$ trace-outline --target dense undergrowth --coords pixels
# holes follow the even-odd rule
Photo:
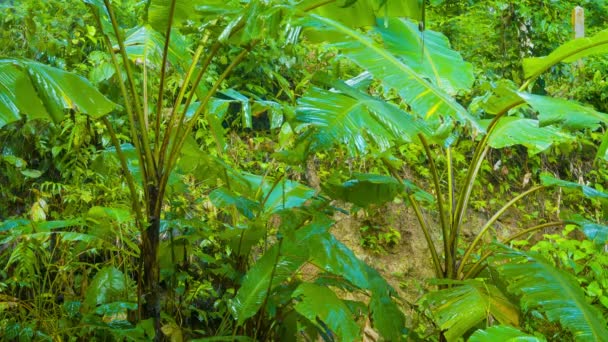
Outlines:
[[[574,1],[434,1],[422,6],[419,1],[140,1],[0,1],[0,340],[83,341],[381,340],[494,341],[518,337],[533,341],[605,341],[608,334],[607,175],[606,56],[608,40],[604,1],[586,1],[588,39],[572,40],[568,19]]]

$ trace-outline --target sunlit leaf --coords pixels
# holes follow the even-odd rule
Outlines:
[[[568,100],[537,95],[521,92],[517,94],[522,98],[533,108],[539,112],[538,120],[540,126],[554,125],[566,128],[572,130],[578,130],[587,128],[596,129],[599,123],[608,123],[608,115],[597,111],[589,107],[580,104],[572,100]]]
[[[63,118],[65,109],[69,109],[85,113],[96,118],[107,114],[118,107],[99,92],[85,79],[75,74],[32,61],[12,59],[2,59],[0,63],[0,124],[4,125],[18,119],[21,113],[30,118],[40,118],[49,119],[55,122],[60,122]]]
[[[498,123],[496,127],[491,133],[488,143],[492,148],[501,148],[516,145],[524,145],[532,155],[543,151],[556,143],[564,142],[573,138],[555,127],[549,126],[540,128],[537,120],[514,117],[504,117]],[[482,123],[489,124],[489,119]]]
[[[548,55],[543,57],[527,58],[523,60],[524,76],[527,79],[531,79],[536,77],[544,72],[556,64],[562,62],[570,63],[587,56],[599,54],[604,54],[608,53],[608,30],[604,30],[591,37],[585,38],[578,38],[570,41],[560,46]]]
[[[473,68],[471,64],[464,61],[459,53],[451,49],[448,39],[441,33],[430,30],[424,30],[424,39],[419,30],[418,24],[411,21],[400,19],[391,19],[386,26],[379,22],[376,29],[380,34],[387,50],[399,58],[416,72],[427,77],[431,82],[451,95],[455,95],[460,91],[469,91],[474,81]]]
[[[357,31],[351,29],[335,21],[311,14],[301,23],[322,32],[331,32],[342,38],[329,44],[340,51],[341,55],[351,60],[361,67],[369,72],[386,86],[395,89],[398,93],[411,107],[413,112],[424,118],[436,118],[442,116],[451,117],[461,122],[471,123],[476,129],[481,130],[475,118],[443,90],[427,81],[424,77],[415,71],[369,37]]]

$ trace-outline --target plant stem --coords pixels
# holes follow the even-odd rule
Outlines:
[[[476,247],[482,238],[489,229],[498,219],[509,208],[519,200],[536,191],[546,188],[545,186],[539,185],[541,186],[536,186],[520,194],[507,203],[490,218],[482,228],[473,241],[466,250],[460,262],[460,265],[455,275],[457,277],[461,274],[467,261],[467,260],[472,252]]]
[[[509,243],[509,242],[527,234],[546,228],[558,226],[562,226],[570,222],[564,221],[556,221],[554,222],[544,223],[526,229],[510,237],[501,243],[504,244]],[[484,262],[493,252],[486,252],[480,259],[476,261],[472,268],[462,277],[463,280],[472,278],[476,277],[482,271],[485,266]]]
[[[443,237],[445,261],[445,276],[450,277],[452,276],[454,265],[453,254],[451,250],[451,246],[449,245],[450,235],[449,237],[450,232],[448,223],[445,216],[446,214],[443,204],[443,198],[440,184],[438,171],[435,164],[431,150],[426,140],[422,134],[418,135],[424,147],[428,160],[435,190],[440,221]]]
[[[155,120],[155,137],[156,139],[155,148],[157,151],[161,148],[159,142],[162,111],[163,105],[163,99],[165,83],[167,63],[168,53],[170,43],[171,35],[171,30],[173,22],[176,4],[176,0],[172,0],[169,8],[167,28],[165,34],[165,40],[163,49],[162,60],[158,93],[156,117]],[[187,85],[187,79],[185,83]]]

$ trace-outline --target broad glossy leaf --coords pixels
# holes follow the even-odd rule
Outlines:
[[[540,126],[555,125],[571,130],[578,130],[588,128],[596,129],[599,123],[608,123],[608,115],[604,113],[598,112],[591,108],[580,104],[575,101],[530,94],[518,91],[518,95],[528,103],[534,109],[539,112],[538,120]]]
[[[128,292],[125,275],[120,270],[112,266],[110,267],[106,267],[97,272],[86,291],[85,302],[90,308],[94,308],[98,305],[105,304],[117,301],[121,299],[127,299],[127,294]]]
[[[310,283],[302,283],[294,292],[292,296],[301,300],[295,306],[295,310],[314,324],[318,324],[316,320],[320,320],[338,336],[340,341],[356,341],[360,336],[360,328],[355,322],[352,314],[343,301],[339,299],[333,291],[329,288]]]
[[[387,50],[400,59],[416,72],[427,77],[434,84],[453,96],[460,91],[469,91],[474,81],[473,66],[469,63],[464,61],[459,53],[451,49],[449,42],[446,36],[441,33],[430,30],[424,30],[424,38],[419,30],[418,24],[404,19],[391,19],[386,26],[379,22],[376,29],[380,34]]]
[[[579,191],[586,197],[591,198],[603,199],[604,200],[608,199],[608,193],[603,192],[595,189],[591,187],[573,182],[558,179],[554,177],[548,173],[543,173],[540,177],[542,184],[548,186],[558,186],[567,189],[571,189]]]
[[[526,147],[531,154],[536,154],[545,150],[555,143],[564,142],[570,140],[571,136],[559,130],[558,128],[550,126],[546,127],[540,127],[537,120],[514,117],[503,117],[499,122],[491,134],[488,143],[493,148],[501,148],[516,145],[522,145]],[[489,120],[485,120],[485,124],[489,124]]]
[[[153,66],[160,69],[162,61],[162,56],[165,42],[164,31],[162,34],[156,31],[150,25],[144,25],[133,28],[127,32],[124,42],[128,58],[139,64],[143,63],[145,58],[147,67]],[[170,63],[175,67],[183,69],[191,62],[187,59],[190,55],[187,50],[187,44],[184,37],[177,32],[172,32],[167,56]],[[118,49],[117,44],[113,49]]]
[[[315,87],[310,88],[306,94],[298,100],[298,105],[296,115],[297,120],[314,127],[315,131],[308,137],[311,143],[310,151],[323,150],[340,142],[350,150],[351,154],[364,153],[369,150],[368,141],[372,142],[379,150],[385,150],[390,147],[392,141],[403,142],[413,141],[418,133],[431,134],[425,122],[400,109],[394,104],[374,98],[341,82],[334,82],[330,84],[341,92],[331,91]]]
[[[513,327],[505,325],[499,325],[495,326],[492,326],[485,329],[480,329],[473,333],[467,342],[494,342],[498,341],[505,342],[543,342],[547,339],[536,336],[527,334]]]
[[[527,80],[538,76],[556,64],[562,62],[570,63],[587,56],[608,53],[608,30],[604,30],[591,37],[585,38],[578,38],[570,41],[557,48],[547,56],[532,58],[527,58],[523,60],[524,76]]]
[[[339,199],[345,201],[355,204],[361,207],[366,207],[372,204],[380,204],[392,201],[404,188],[402,183],[392,177],[375,174],[354,174],[353,177],[344,183],[338,184],[327,182],[322,185],[323,190],[330,196],[335,199]]]
[[[304,0],[298,6],[299,9],[305,10],[322,3],[322,6],[313,8],[312,13],[338,21],[347,26],[352,28],[367,26],[374,26],[378,18],[391,17],[399,17],[420,18],[421,14],[421,6],[419,0],[358,0],[354,1],[346,0],[327,2],[316,0]]]
[[[446,116],[454,118],[459,121],[470,123],[478,130],[482,130],[474,117],[444,91],[427,81],[424,76],[419,74],[369,37],[357,31],[351,29],[335,21],[312,14],[300,23],[321,32],[330,32],[341,38],[329,44],[340,51],[340,55],[350,59],[362,68],[368,71],[386,86],[395,89],[398,93],[411,107],[413,112],[426,119]]]
[[[65,109],[70,109],[82,112],[96,118],[107,114],[119,106],[106,98],[100,93],[85,79],[75,74],[28,60],[6,59],[0,61],[0,125],[16,121],[21,113],[31,118],[39,118],[50,119],[56,122],[62,121]]]
[[[429,293],[424,298],[428,302],[436,323],[445,334],[448,341],[455,341],[469,330],[486,319],[490,314],[502,324],[519,325],[519,312],[517,307],[511,303],[501,291],[493,285],[475,280],[468,280],[463,282],[459,282],[450,288]]]
[[[239,325],[244,323],[246,319],[255,315],[262,305],[266,296],[268,295],[268,290],[278,286],[293,274],[307,259],[307,250],[306,243],[307,239],[300,234],[299,238],[290,248],[289,244],[280,251],[278,243],[272,246],[249,270],[243,279],[242,283],[235,297],[231,302],[229,306],[232,314],[236,318]]]
[[[576,341],[604,341],[608,335],[608,323],[600,311],[588,303],[583,291],[575,277],[570,274],[558,269],[544,259],[538,253],[518,251],[504,246],[497,246],[497,253],[491,259],[491,264],[508,283],[508,290],[517,295],[521,295],[522,306],[529,309],[536,309],[545,313],[549,321],[558,322],[572,333]]]

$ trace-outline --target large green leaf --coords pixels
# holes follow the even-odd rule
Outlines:
[[[23,114],[30,118],[40,118],[49,119],[59,123],[63,118],[65,109],[70,109],[88,114],[93,117],[100,117],[119,107],[100,93],[85,79],[75,74],[32,61],[13,59],[1,59],[0,64],[0,127],[16,120]]]
[[[573,222],[577,225],[582,229],[587,238],[595,243],[600,246],[605,245],[608,241],[608,226],[597,223],[586,219],[578,215],[574,217],[567,220]]]
[[[343,301],[339,299],[333,291],[329,288],[309,283],[302,283],[294,292],[292,297],[302,300],[295,305],[295,310],[314,324],[318,325],[317,319],[321,321],[338,336],[340,341],[356,341],[360,336],[360,329],[353,319],[353,315]]]
[[[329,44],[340,51],[340,55],[350,59],[362,68],[368,71],[386,86],[395,89],[398,93],[411,107],[413,112],[424,118],[435,118],[443,116],[452,117],[459,121],[471,123],[477,130],[482,130],[475,118],[443,90],[427,81],[424,76],[418,73],[368,36],[330,19],[311,14],[301,21],[301,24],[323,33],[329,32],[341,38]]]
[[[598,123],[608,123],[608,115],[597,111],[589,107],[581,105],[575,101],[530,94],[518,91],[518,95],[528,103],[533,108],[539,112],[538,120],[540,126],[554,125],[566,128],[572,130],[578,130],[588,128],[597,128]]]
[[[493,342],[497,341],[506,342],[543,342],[547,339],[536,336],[530,335],[510,326],[502,325],[492,326],[485,329],[481,329],[472,334],[468,341],[469,342]]]
[[[562,62],[570,63],[587,56],[608,53],[608,30],[604,30],[589,38],[578,38],[570,41],[557,48],[547,56],[523,59],[524,78],[529,79],[535,78],[556,64]]]
[[[179,27],[184,24],[187,20],[195,20],[200,18],[200,14],[196,10],[197,7],[204,4],[210,0],[150,0],[147,15],[148,24],[152,26],[156,31],[165,33],[166,32],[169,21],[168,15],[173,2],[175,2],[174,14],[172,20],[172,27]]]
[[[585,197],[599,199],[604,200],[608,199],[608,193],[603,192],[595,189],[591,187],[577,183],[563,180],[555,178],[551,174],[547,173],[543,173],[540,177],[542,184],[548,186],[558,186],[562,188],[580,191]]]
[[[424,36],[420,33],[418,25],[411,21],[400,19],[391,19],[387,25],[378,24],[376,28],[380,34],[387,50],[396,56],[418,73],[427,77],[431,82],[451,95],[455,95],[460,91],[469,91],[474,81],[473,65],[464,61],[459,53],[451,49],[448,39],[441,33],[430,30],[424,30]]]
[[[325,192],[334,199],[338,199],[352,203],[362,207],[368,206],[371,204],[380,204],[392,201],[400,192],[404,190],[404,185],[392,177],[375,174],[354,174],[352,178],[345,182],[340,184],[336,184],[331,182],[326,182],[321,186]]]
[[[165,42],[164,31],[162,34],[156,31],[150,25],[144,25],[130,29],[126,34],[124,41],[125,48],[129,59],[141,64],[145,60],[147,67],[155,67],[160,69],[162,62],[162,55]],[[176,32],[172,32],[167,56],[170,63],[178,68],[185,69],[189,63],[188,57],[190,56],[187,50],[187,45],[184,37],[180,34]],[[117,44],[113,49],[118,49]]]
[[[356,27],[371,26],[375,25],[378,18],[389,17],[399,17],[420,18],[421,14],[420,0],[344,0],[334,1],[304,0],[297,7],[304,10],[314,7],[313,13],[335,20],[339,21],[346,26],[356,28]],[[314,6],[322,4],[319,8]]]
[[[514,117],[505,117],[500,120],[495,128],[492,132],[488,142],[489,145],[494,148],[501,148],[516,145],[524,145],[532,155],[543,151],[550,147],[552,144],[567,141],[572,138],[567,133],[561,132],[558,128],[549,126],[540,128],[537,120]],[[489,125],[489,119],[483,122]]]
[[[90,308],[94,308],[98,305],[105,304],[117,301],[121,299],[127,299],[128,288],[125,275],[120,270],[112,266],[110,267],[106,267],[97,272],[86,291],[85,302]]]
[[[289,258],[284,256],[278,257],[279,251],[278,245],[275,245],[265,253],[247,273],[244,278],[242,284],[235,297],[230,304],[230,309],[234,317],[236,318],[239,325],[244,323],[246,319],[252,316],[259,310],[268,294],[268,290],[280,284],[293,274],[305,260],[301,258]]]
[[[314,127],[314,133],[308,137],[310,143],[309,152],[326,149],[337,143],[341,143],[348,148],[351,154],[369,152],[368,141],[372,141],[378,150],[385,150],[390,147],[392,141],[403,142],[412,142],[419,133],[430,135],[431,131],[423,120],[415,117],[399,108],[394,104],[374,98],[354,88],[343,82],[329,80],[324,77],[319,77],[322,82],[330,84],[335,89],[327,90],[313,87],[299,100],[296,115],[297,120]]]
[[[448,341],[455,341],[476,325],[487,319],[490,314],[501,323],[515,325],[519,324],[519,312],[516,306],[512,304],[500,290],[493,285],[476,280],[468,280],[454,285],[450,288],[429,293],[424,298],[428,303],[433,314],[435,322],[444,333]]]
[[[519,251],[503,246],[497,246],[497,253],[491,259],[490,263],[508,284],[508,290],[517,295],[521,295],[521,301],[524,308],[540,310],[545,313],[550,322],[560,322],[563,327],[571,331],[576,341],[606,341],[608,334],[608,323],[598,309],[587,302],[585,295],[578,282],[572,275],[556,268],[537,253]]]

